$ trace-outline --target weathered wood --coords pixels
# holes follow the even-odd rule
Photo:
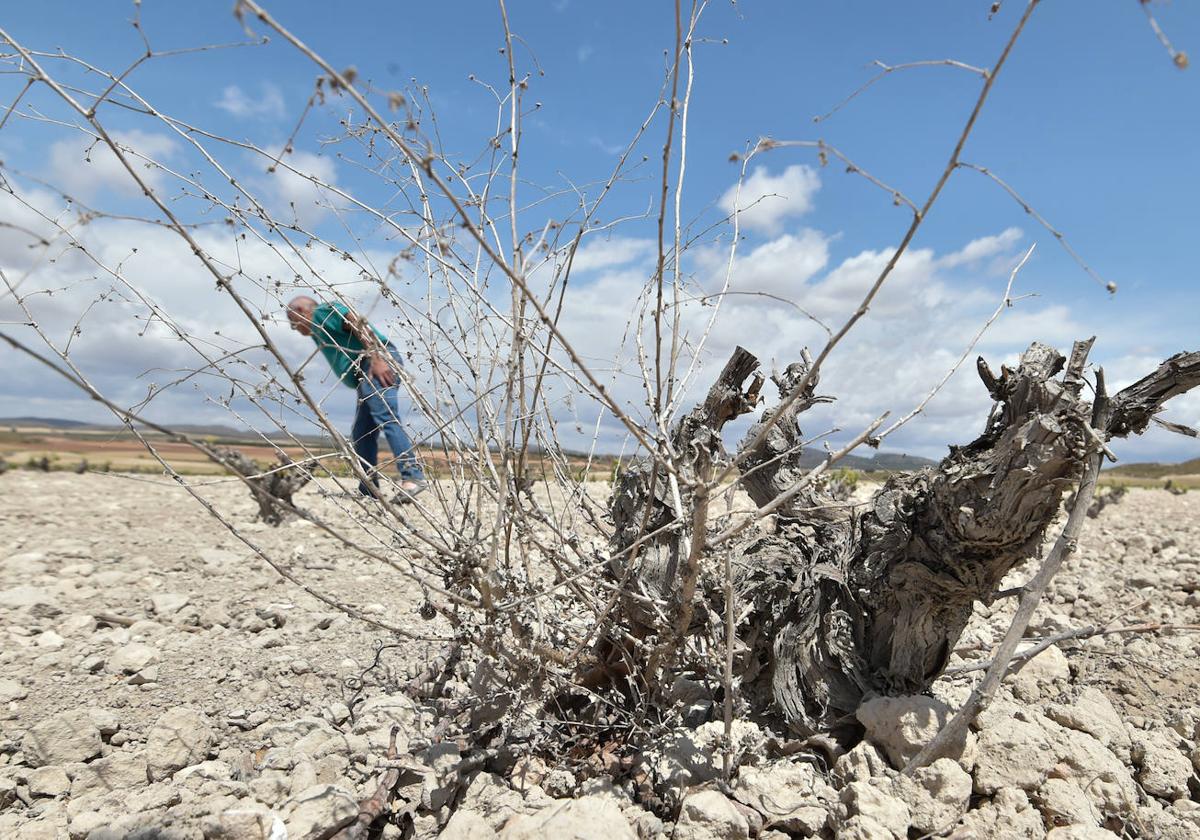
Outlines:
[[[264,471],[252,460],[239,451],[232,449],[217,449],[216,454],[220,463],[244,477],[259,505],[258,519],[270,525],[277,526],[287,519],[293,506],[292,496],[312,479],[311,472],[294,463],[285,453],[278,454],[280,467]]]
[[[966,446],[954,447],[938,466],[891,478],[860,513],[832,503],[826,490],[815,485],[777,509],[773,529],[750,527],[730,549],[741,613],[736,636],[745,649],[736,661],[742,694],[754,711],[776,715],[799,736],[832,729],[868,695],[921,692],[942,672],[977,600],[988,604],[998,593],[1000,580],[1018,564],[1039,555],[1048,527],[1061,509],[1063,493],[1078,482],[1090,457],[1110,436],[1141,432],[1166,400],[1200,384],[1200,353],[1178,354],[1150,375],[1111,398],[1111,415],[1093,432],[1083,376],[1092,341],[1077,342],[1069,360],[1049,346],[1033,343],[1013,368],[1002,366],[998,375],[980,358],[978,374],[996,404],[984,433]],[[669,604],[679,604],[679,585],[693,570],[680,564],[697,543],[694,498],[687,486],[703,457],[678,458],[680,498],[672,499],[670,477],[660,465],[654,499],[646,498],[651,462],[625,476],[614,494],[615,550],[643,533],[636,525],[650,504],[649,530],[659,535],[656,551],[634,570],[614,566],[614,577],[627,576],[629,590]],[[798,414],[822,399],[814,376],[763,440],[743,452],[742,485],[761,508],[804,476]],[[672,441],[679,453],[714,453],[727,412],[714,411],[711,397],[681,422]],[[720,558],[696,555],[697,610],[715,620],[727,600],[714,574],[705,581],[704,565],[715,567]],[[665,632],[663,617],[644,606],[629,609],[623,617],[641,636]],[[774,379],[784,398],[804,379],[809,366],[802,360]],[[724,376],[713,392],[732,398],[742,383]],[[748,433],[743,448],[757,440],[756,427]]]
[[[628,582],[636,594],[671,604],[686,627],[690,620],[695,578],[688,588],[686,575],[681,579],[681,568],[691,569],[703,548],[704,532],[695,540],[692,533],[698,518],[691,515],[696,506],[695,489],[710,466],[724,458],[720,432],[727,421],[750,411],[758,404],[763,377],[754,373],[760,364],[755,356],[740,346],[735,349],[703,402],[678,423],[671,436],[671,450],[675,454],[676,474],[672,476],[659,459],[646,458],[634,461],[618,477],[610,502],[610,511],[616,528],[610,542],[613,558],[609,571],[616,580]],[[645,598],[626,598],[622,606],[628,618],[642,630],[657,629],[662,616],[649,608]],[[636,565],[635,574],[629,574],[631,561]],[[743,390],[743,384],[753,375],[750,385]],[[705,490],[701,503],[706,504]]]
[[[1104,456],[1102,451],[1088,453],[1083,476],[1067,521],[1051,550],[1034,576],[1021,590],[1017,610],[984,678],[973,690],[967,700],[935,737],[918,752],[904,768],[905,774],[911,774],[943,753],[950,745],[964,742],[969,727],[978,712],[989,704],[996,693],[1029,623],[1046,589],[1066,558],[1075,551],[1094,493]],[[1078,395],[1082,385],[1081,372],[1092,341],[1076,343],[1064,382],[1067,388]],[[1097,371],[1096,401],[1092,408],[1091,427],[1105,428],[1110,415],[1110,405],[1103,383],[1102,371]]]
[[[1110,435],[1120,437],[1143,432],[1156,413],[1168,399],[1184,393],[1200,384],[1200,351],[1178,353],[1162,363],[1155,371],[1121,391],[1113,400],[1113,414],[1107,428]]]

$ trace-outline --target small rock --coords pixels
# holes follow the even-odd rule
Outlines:
[[[85,710],[69,710],[58,714],[35,725],[27,731],[22,741],[22,751],[28,764],[33,767],[86,761],[100,754],[102,747],[101,734]]]
[[[60,650],[65,644],[65,639],[56,632],[50,630],[42,633],[36,637],[35,644],[39,647],[48,650]]]
[[[732,791],[737,800],[752,808],[762,815],[767,827],[779,827],[802,836],[813,836],[824,828],[830,809],[838,800],[837,794],[811,765],[799,763],[781,762],[774,765],[741,767]]]
[[[541,786],[552,798],[567,798],[573,794],[578,784],[575,774],[564,768],[556,768],[548,773],[542,782]]]
[[[108,709],[94,707],[88,709],[88,714],[92,721],[99,731],[102,737],[107,738],[117,732],[120,728],[120,722],[116,713]]]
[[[925,767],[917,769],[911,777],[899,776],[893,782],[894,795],[907,804],[910,812],[910,823],[918,832],[928,835],[940,834],[955,824],[968,808],[972,789],[972,777],[952,759],[942,758]]]
[[[537,809],[537,805],[527,805],[522,794],[507,786],[498,776],[488,773],[480,773],[471,781],[463,795],[460,810],[465,808],[479,815],[495,830],[499,830],[513,815],[534,813]]]
[[[863,815],[857,815],[848,819],[841,824],[836,835],[839,840],[889,840],[893,836],[887,828],[871,818]]]
[[[358,801],[350,791],[334,785],[318,785],[304,791],[286,802],[282,809],[288,840],[314,840],[325,837],[330,824],[353,817],[358,813]]]
[[[683,801],[674,834],[674,840],[748,840],[750,835],[749,822],[740,810],[728,799],[718,791],[706,790],[687,796]]]
[[[0,703],[8,703],[24,699],[28,694],[27,690],[16,680],[5,678],[0,678]]]
[[[843,785],[855,781],[865,781],[875,777],[889,777],[895,773],[879,750],[867,740],[863,740],[848,752],[837,759],[834,766],[834,775]]]
[[[1121,760],[1128,760],[1131,742],[1128,730],[1106,695],[1093,686],[1082,688],[1071,702],[1050,704],[1046,710],[1046,716],[1063,726],[1089,734],[1113,751]]]
[[[681,730],[667,737],[652,760],[657,776],[678,787],[697,784],[717,778],[722,773],[723,759],[724,724],[718,720],[701,725],[695,729]],[[744,753],[758,750],[765,738],[760,729],[750,722],[734,720],[732,730],[732,751],[735,764]]]
[[[1040,811],[1047,825],[1054,826],[1083,825],[1095,826],[1101,823],[1102,815],[1074,780],[1050,778],[1032,796],[1033,801]]]
[[[141,754],[126,752],[114,752],[109,755],[74,769],[71,787],[71,796],[73,800],[79,800],[90,794],[106,794],[114,792],[128,792],[147,785],[149,780],[146,760]]]
[[[1190,760],[1179,748],[1180,738],[1174,731],[1169,729],[1157,729],[1144,733],[1140,733],[1134,738],[1131,752],[1134,763],[1139,767],[1137,778],[1143,789],[1148,793],[1169,800],[1188,797],[1188,782],[1192,775],[1193,768]]]
[[[473,811],[469,811],[459,808],[452,816],[442,831],[438,836],[438,840],[496,840],[497,835],[485,819]]]
[[[859,706],[856,715],[865,728],[867,739],[881,748],[895,767],[899,770],[932,739],[952,716],[952,710],[943,702],[931,697],[915,695],[907,696],[872,698]],[[934,758],[947,757],[958,759],[968,753],[973,737],[969,732],[964,742],[949,746],[945,752]]]
[[[210,722],[201,712],[185,707],[178,707],[165,713],[158,719],[147,737],[146,750],[150,778],[155,781],[167,778],[177,770],[204,760],[216,740],[216,735]]]
[[[1096,739],[1085,733],[1060,727],[1043,717],[1041,722],[1053,739],[1053,750],[1059,762],[1053,769],[1053,775],[1072,781],[1083,790],[1086,797],[1103,816],[1127,816],[1136,806],[1138,796],[1135,784],[1127,766]]]
[[[461,760],[461,751],[457,745],[449,741],[444,741],[430,747],[422,753],[421,759],[432,771],[425,774],[421,792],[421,803],[424,808],[432,812],[436,812],[445,806],[458,791],[458,766]]]
[[[572,840],[637,840],[635,833],[617,805],[606,798],[587,796],[577,799],[560,801],[531,815],[518,815],[509,820],[500,833],[500,840],[541,840],[545,838],[568,838]],[[676,837],[683,840],[683,836],[677,832]]]
[[[1019,708],[1011,704],[995,703],[978,717],[986,723],[978,734],[976,766],[974,772],[974,788],[977,793],[994,794],[1005,788],[1033,790],[1041,786],[1056,759],[1048,735],[1039,724],[1021,718]]]
[[[177,613],[190,602],[189,596],[176,593],[159,593],[151,596],[152,609],[155,614],[161,616],[169,616]]]
[[[274,811],[250,808],[235,808],[226,810],[204,821],[203,830],[205,840],[287,840],[288,835],[283,821]]]
[[[1006,788],[997,792],[993,798],[976,809],[969,811],[960,823],[963,835],[980,838],[994,838],[1040,840],[1045,836],[1045,828],[1040,814],[1030,803],[1024,791],[1016,788]]]
[[[58,630],[63,636],[84,636],[90,634],[96,630],[97,622],[93,616],[88,614],[75,614],[69,616],[59,623]]]
[[[848,817],[863,816],[870,819],[885,829],[892,838],[906,838],[911,821],[909,809],[905,803],[868,781],[852,782],[841,791],[841,801],[846,805]]]
[[[1070,825],[1051,829],[1046,835],[1046,840],[1119,840],[1120,836],[1098,826],[1086,825]]]
[[[16,800],[17,790],[17,783],[15,779],[7,776],[0,775],[0,812],[6,808]]]
[[[1015,692],[1019,693],[1024,697],[1035,699],[1041,696],[1044,691],[1054,684],[1068,682],[1070,678],[1069,661],[1058,647],[1051,646],[1024,663],[1016,673],[1005,678],[1013,684]]]
[[[159,678],[159,665],[150,665],[129,676],[126,681],[128,684],[137,686],[153,684],[158,682]]]
[[[158,663],[161,655],[159,650],[152,646],[141,643],[134,642],[117,649],[110,657],[108,661],[108,669],[111,673],[122,674],[134,674],[151,665]]]
[[[35,769],[29,773],[27,782],[30,792],[33,796],[46,797],[56,797],[64,795],[70,790],[71,782],[66,773],[60,766],[48,766]]]

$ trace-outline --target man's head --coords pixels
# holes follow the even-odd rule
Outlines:
[[[310,336],[312,332],[312,315],[317,304],[313,298],[306,296],[298,296],[288,303],[287,315],[291,328],[305,336]]]

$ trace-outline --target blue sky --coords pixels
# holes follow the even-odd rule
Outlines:
[[[813,421],[851,428],[886,408],[903,414],[933,383],[994,306],[1014,261],[1035,241],[1037,250],[1017,280],[1016,294],[1036,293],[998,321],[979,348],[992,359],[1009,358],[1034,336],[1066,349],[1071,338],[1098,334],[1094,358],[1124,382],[1150,370],[1152,361],[1200,344],[1193,247],[1198,222],[1192,193],[1200,181],[1200,94],[1195,70],[1177,70],[1153,35],[1137,2],[1046,1],[1040,5],[999,80],[963,156],[1003,177],[1063,233],[1093,269],[1120,289],[1111,297],[1002,191],[975,172],[958,171],[915,241],[910,275],[851,338],[826,380],[842,402]],[[711,3],[698,26],[683,216],[698,231],[722,217],[719,202],[738,176],[728,156],[764,134],[780,139],[824,139],[920,204],[939,174],[980,86],[979,78],[957,69],[927,67],[891,74],[819,124],[812,122],[875,74],[868,65],[948,58],[990,67],[1024,7],[1011,0],[989,21],[988,2],[761,2]],[[665,3],[510,2],[518,66],[534,72],[525,102],[542,104],[525,122],[522,195],[602,179],[658,97],[673,36],[672,7]],[[507,69],[497,7],[487,2],[321,4],[266,3],[273,14],[337,67],[352,66],[378,90],[425,85],[450,156],[473,159],[496,126],[496,103],[475,79],[502,85]],[[897,243],[910,217],[878,190],[805,150],[783,149],[760,157],[762,184],[796,190],[739,245],[740,270],[802,305],[812,300],[836,321],[866,271]],[[269,44],[155,59],[130,75],[130,85],[164,110],[208,130],[272,149],[281,146],[313,89],[317,68],[276,37]],[[65,50],[111,70],[128,65],[141,50],[129,3],[36,3],[5,9],[0,24],[28,48]],[[653,234],[652,219],[636,219],[587,243],[597,268],[580,273],[578,299],[566,325],[580,336],[617,329],[648,269],[644,244]],[[8,169],[65,183],[112,212],[149,213],[142,198],[105,177],[90,177],[63,127],[30,120],[27,113],[0,130],[0,152]],[[158,51],[247,39],[226,0],[182,4],[148,0],[141,6],[144,29]],[[969,368],[891,447],[931,455],[974,435],[988,405]],[[335,98],[306,124],[295,145],[305,161],[352,194],[380,202],[388,193],[344,144],[328,144],[348,106]],[[735,341],[786,364],[806,333],[790,313],[744,305],[716,330],[709,351],[716,364]],[[0,390],[0,414],[100,415],[64,390],[46,389],[31,368],[7,360],[14,375]],[[602,219],[646,213],[666,122],[659,118],[637,150],[649,161],[614,192]],[[198,162],[152,124],[109,107],[101,117],[185,170]],[[136,351],[104,357],[104,345],[92,355],[98,375],[128,403],[145,387]],[[1183,3],[1150,4],[1177,48],[1200,50],[1200,15]],[[169,393],[152,404],[162,420],[222,420],[210,394]],[[1185,458],[1200,455],[1196,441],[1154,433],[1117,451],[1124,458]],[[700,287],[717,268],[729,231],[716,228],[686,266]],[[162,293],[202,322],[212,284],[197,278],[192,289]],[[313,226],[332,242],[348,236],[339,217],[312,217]],[[229,163],[247,179],[265,178],[258,163],[229,151]],[[1200,401],[1190,398],[1168,415],[1181,422],[1200,423]],[[67,112],[36,91],[24,104],[59,118]],[[552,201],[524,218],[531,230],[564,205]],[[331,392],[330,412],[344,425],[349,410]],[[12,102],[21,80],[0,79],[0,94]],[[63,67],[64,77],[94,87],[95,80]],[[602,445],[619,446],[619,430],[610,426]],[[281,340],[300,357],[305,348],[285,334]],[[383,259],[389,246],[377,238],[369,246]],[[52,284],[45,266],[32,280]]]

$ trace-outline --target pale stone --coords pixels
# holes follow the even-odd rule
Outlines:
[[[600,797],[589,796],[578,799],[558,801],[532,815],[518,815],[511,818],[500,833],[500,840],[541,840],[545,838],[561,838],[573,840],[637,840],[636,835],[619,808],[609,800]]]
[[[5,678],[0,678],[0,703],[8,703],[24,699],[28,695],[28,691],[16,680]]]
[[[531,797],[531,801],[527,803],[525,797],[505,784],[498,776],[488,773],[479,773],[470,783],[464,793],[460,807],[478,813],[494,830],[498,830],[515,814],[528,814],[538,811],[539,804]],[[532,788],[531,793],[540,788]]]
[[[970,775],[952,759],[942,758],[925,767],[917,769],[911,777],[899,776],[893,782],[895,795],[909,806],[911,826],[924,834],[937,834],[954,825],[967,810],[972,790],[972,780]]]
[[[169,616],[178,612],[191,601],[187,595],[176,593],[159,593],[151,596],[151,602],[154,613],[160,616]]]
[[[931,697],[914,695],[894,697],[875,697],[861,704],[855,714],[865,728],[867,739],[881,748],[896,769],[901,768],[931,740],[952,716],[952,710],[943,702]],[[949,746],[935,758],[946,757],[958,759],[968,753],[973,737],[969,732],[963,742]]]
[[[178,707],[165,713],[158,719],[147,737],[146,752],[150,779],[155,781],[169,777],[176,771],[206,759],[209,750],[216,741],[216,734],[206,716],[196,710],[184,707]]]
[[[1147,793],[1169,800],[1188,797],[1188,782],[1192,775],[1193,768],[1190,759],[1180,748],[1180,738],[1172,729],[1159,729],[1140,733],[1133,739],[1131,754],[1135,764],[1139,767],[1137,779]]]
[[[704,724],[693,730],[678,731],[666,737],[652,759],[655,774],[672,785],[682,787],[717,779],[723,772],[724,724],[718,720]],[[755,724],[734,719],[732,727],[732,752],[735,760],[744,753],[758,750],[764,739],[761,731]]]
[[[124,752],[114,752],[109,755],[79,767],[74,771],[71,789],[71,798],[75,799],[91,794],[104,794],[129,791],[148,784],[147,760],[140,754]]]
[[[854,781],[865,781],[873,777],[888,776],[894,773],[881,753],[874,745],[865,740],[859,743],[844,755],[838,758],[834,766],[834,776],[844,784]]]
[[[1014,788],[1006,788],[997,792],[992,800],[967,813],[960,823],[965,835],[980,838],[994,838],[1040,840],[1046,835],[1041,815],[1030,803],[1024,791]]]
[[[1023,790],[1033,790],[1041,786],[1056,759],[1046,732],[1039,724],[1014,717],[1003,718],[991,717],[987,726],[978,733],[976,764],[974,771],[974,789],[977,793],[992,794],[1004,788],[1019,788]]]
[[[811,836],[819,832],[825,825],[831,805],[838,801],[838,795],[811,765],[781,761],[774,765],[741,767],[733,788],[733,794],[737,800],[762,814],[767,827],[777,826],[804,836]]]
[[[288,840],[315,840],[324,836],[330,824],[355,816],[358,812],[358,801],[350,791],[333,785],[317,785],[288,800],[282,808]]]
[[[496,840],[497,834],[482,816],[472,811],[468,811],[460,808],[451,817],[442,831],[438,836],[438,840]]]
[[[852,782],[841,791],[841,801],[846,805],[848,817],[865,816],[884,828],[890,836],[897,838],[905,838],[911,821],[909,809],[905,803],[880,787],[868,781]]]
[[[1068,660],[1059,648],[1052,645],[1024,663],[1016,673],[1005,678],[1014,685],[1014,689],[1026,697],[1039,697],[1052,685],[1069,682],[1070,672]]]
[[[203,826],[204,837],[208,840],[289,840],[284,821],[274,811],[250,808],[235,808],[226,810],[206,820]]]
[[[27,731],[22,741],[22,750],[28,763],[34,767],[46,765],[86,761],[100,754],[102,747],[101,734],[85,710],[69,710],[58,714],[35,725]]]
[[[1057,826],[1077,825],[1092,826],[1099,825],[1102,819],[1100,812],[1087,796],[1076,781],[1062,778],[1049,778],[1031,797],[1041,812],[1047,824]]]
[[[1120,840],[1120,836],[1112,832],[1097,826],[1079,825],[1070,825],[1051,829],[1046,835],[1046,840]]]
[[[1087,733],[1114,752],[1121,760],[1128,760],[1131,742],[1128,729],[1107,697],[1096,688],[1089,686],[1081,690],[1072,702],[1048,705],[1045,716],[1065,727]]]
[[[132,642],[116,650],[109,658],[107,667],[111,673],[122,674],[133,674],[159,662],[161,655],[159,650],[152,646],[137,642]]]
[[[707,790],[689,795],[682,804],[674,835],[675,840],[749,840],[750,828],[747,818],[730,800],[717,791]]]
[[[56,797],[64,795],[70,790],[71,782],[66,773],[60,766],[48,766],[35,769],[29,773],[27,783],[31,794],[40,797]]]

